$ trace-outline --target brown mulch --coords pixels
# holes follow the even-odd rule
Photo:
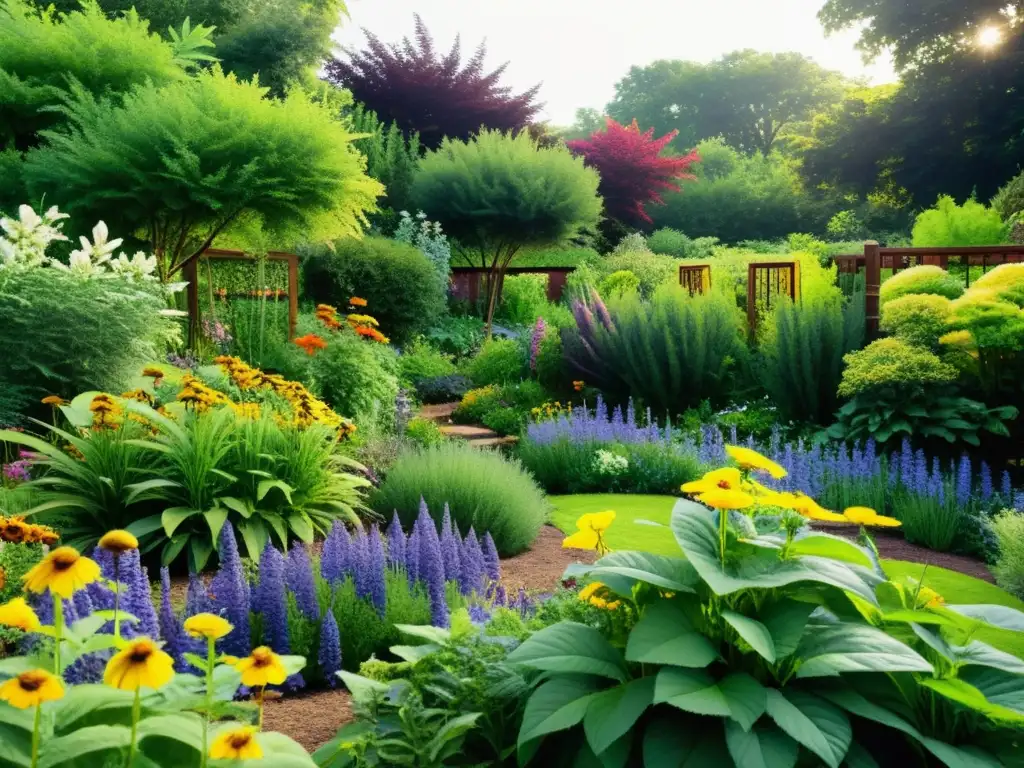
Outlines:
[[[353,720],[350,695],[345,691],[332,690],[292,695],[269,701],[265,704],[264,729],[281,732],[294,739],[311,753],[334,737],[340,727]]]
[[[906,541],[901,534],[877,529],[871,533],[882,559],[898,560],[937,566],[993,583],[995,579],[984,562],[975,558],[958,554],[937,552],[926,547]],[[847,526],[824,523],[815,523],[814,527],[851,539],[857,539],[857,531]]]

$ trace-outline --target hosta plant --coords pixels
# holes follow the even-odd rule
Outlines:
[[[760,536],[743,512],[709,509],[691,500],[678,501],[669,524],[681,551],[678,558],[631,551],[611,552],[592,565],[573,566],[566,575],[601,587],[634,622],[624,639],[575,622],[558,623],[533,634],[508,659],[542,673],[526,705],[518,743],[519,764],[658,768],[683,765],[788,768],[798,765],[856,766],[899,765],[999,766],[1012,755],[1014,730],[1024,723],[1024,662],[973,637],[985,626],[1024,632],[1024,613],[988,605],[948,605],[930,589],[887,581],[873,549],[826,533],[788,530]],[[749,507],[746,488],[706,490],[700,498],[723,508]],[[856,507],[844,515],[850,521],[889,522]]]

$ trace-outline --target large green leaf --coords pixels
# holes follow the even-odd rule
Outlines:
[[[928,678],[920,681],[921,685],[930,689],[946,698],[959,704],[967,709],[982,713],[992,718],[1005,722],[1015,723],[1018,727],[1024,723],[1024,715],[1014,710],[1008,709],[989,701],[981,691],[963,679],[951,678],[942,679]]]
[[[759,618],[767,629],[773,642],[777,659],[784,659],[794,653],[806,628],[809,617],[816,607],[814,604],[788,599],[783,599],[763,606],[759,612]]]
[[[130,713],[134,696],[129,692],[102,685],[91,684],[70,686],[65,695],[55,706],[55,720],[58,734],[69,733],[88,724],[97,723],[96,713],[100,713],[101,720],[107,722],[119,722],[130,723]]]
[[[797,536],[790,544],[789,549],[790,554],[799,556],[810,555],[841,560],[872,570],[874,569],[874,563],[868,551],[847,539],[835,535],[819,532],[813,532]]]
[[[229,512],[227,508],[218,506],[208,510],[203,513],[211,532],[211,540],[215,542],[219,540],[221,529],[227,520]]]
[[[548,734],[573,727],[582,721],[588,706],[597,690],[596,679],[579,676],[560,676],[542,684],[531,694],[524,709],[518,740],[520,746]]]
[[[148,517],[137,520],[128,525],[125,530],[140,538],[163,528],[162,515],[153,515]]]
[[[115,753],[127,748],[131,740],[130,728],[123,726],[97,725],[79,729],[65,736],[46,740],[40,752],[39,768],[55,768],[60,765],[80,761],[82,765],[104,765],[105,756],[101,753]]]
[[[592,565],[576,565],[567,570],[567,574],[574,577],[585,576],[600,581],[622,596],[630,596],[634,585],[638,582],[648,583],[669,591],[692,593],[699,579],[694,567],[686,560],[680,557],[671,557],[631,550],[625,550],[606,555]]]
[[[142,719],[138,727],[138,738],[143,751],[149,756],[160,763],[167,764],[186,765],[198,759],[202,750],[202,722],[199,716],[189,713],[159,715]]]
[[[1000,628],[1017,632],[1024,632],[1024,613],[1012,608],[996,605],[980,604],[978,605],[947,605],[946,608],[964,616],[978,620]]]
[[[20,768],[29,768],[31,761],[31,738],[32,725],[30,722],[28,730],[16,728],[5,722],[0,722],[0,767],[16,766]]]
[[[780,690],[768,689],[766,696],[766,712],[784,732],[818,756],[831,768],[837,768],[842,762],[852,740],[852,730],[848,719],[839,708],[812,694],[793,689]]]
[[[162,524],[165,534],[169,537],[174,536],[176,530],[184,521],[193,516],[200,514],[200,510],[184,507],[170,507],[163,511],[161,517]]]
[[[442,764],[440,758],[449,756],[456,751],[461,742],[461,737],[475,726],[482,713],[468,713],[448,719],[427,744],[427,757],[434,764]]]
[[[803,581],[824,583],[856,594],[873,605],[876,601],[873,588],[882,581],[881,577],[864,568],[825,558],[809,556],[782,560],[777,549],[738,543],[731,545],[725,567],[721,563],[715,513],[693,502],[678,500],[672,514],[671,527],[679,545],[700,576],[717,595],[726,595],[745,589],[767,589],[785,586]]]
[[[723,618],[752,649],[772,664],[776,661],[776,653],[773,640],[769,631],[765,625],[758,621],[731,610],[723,610],[721,614]]]
[[[652,704],[655,681],[655,677],[643,677],[604,691],[590,698],[584,719],[584,731],[592,750],[599,756],[629,731],[647,708]]]
[[[303,512],[295,512],[287,516],[287,521],[289,529],[294,533],[297,538],[306,543],[312,543],[314,536],[314,530],[308,515]]]
[[[733,718],[745,729],[749,729],[765,710],[765,689],[754,679],[744,673],[734,673],[716,682],[706,671],[664,667],[657,674],[654,699],[655,703],[667,703],[680,709],[697,714]]]
[[[883,631],[870,626],[842,623],[823,626],[805,634],[795,654],[802,660],[796,675],[801,678],[833,676],[846,672],[933,672],[932,665],[912,649]]]
[[[249,519],[240,521],[237,528],[245,543],[248,556],[257,563],[269,538],[269,533],[262,519],[254,517]]]
[[[986,667],[967,667],[959,671],[959,678],[973,686],[981,692],[990,703],[1024,714],[1024,678],[1004,671]]]
[[[991,646],[981,641],[973,641],[964,647],[953,646],[956,663],[965,666],[984,666],[1002,670],[1012,674],[1024,676],[1024,663],[1021,659]],[[1022,688],[1024,688],[1024,677],[1021,677]]]
[[[717,722],[695,718],[690,722],[681,721],[678,715],[660,717],[649,724],[645,730],[643,742],[643,768],[707,768],[711,766],[725,768],[730,765],[730,756],[726,748],[721,725]]]
[[[782,731],[770,725],[758,725],[747,731],[734,721],[725,722],[725,737],[728,750],[736,766],[743,768],[794,768],[799,752],[799,745]]]
[[[510,661],[544,671],[577,674],[590,674],[610,678],[619,682],[625,682],[627,675],[622,655],[594,628],[574,622],[562,622],[545,628],[535,633],[509,655]]]
[[[257,487],[257,501],[262,501],[272,489],[279,489],[286,499],[288,504],[292,504],[292,494],[294,489],[287,483],[279,479],[261,480]]]
[[[626,649],[626,659],[633,662],[664,664],[702,669],[719,657],[717,651],[710,641],[695,629],[682,607],[676,601],[662,600],[649,606],[630,633]]]

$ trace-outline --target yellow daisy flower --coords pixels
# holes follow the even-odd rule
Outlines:
[[[604,512],[583,514],[577,521],[577,532],[567,537],[563,542],[563,548],[595,549],[599,544],[603,544],[603,534],[610,526],[615,518],[615,511],[609,510]]]
[[[114,688],[133,691],[142,687],[159,688],[167,684],[174,676],[173,659],[158,647],[154,641],[144,636],[131,641],[119,652],[110,659],[104,671],[104,683]]]
[[[701,479],[687,483],[681,486],[681,490],[686,493],[704,493],[715,490],[741,490],[742,478],[740,471],[734,468],[723,468],[706,473]]]
[[[845,510],[843,516],[846,521],[865,526],[886,527],[897,527],[901,526],[901,522],[895,518],[879,515],[875,510],[865,507],[850,507]]]
[[[44,702],[57,700],[63,698],[65,691],[62,681],[56,676],[42,669],[35,669],[24,672],[0,685],[0,699],[14,707],[20,709],[34,708]]]
[[[230,633],[234,627],[228,621],[219,616],[209,613],[201,613],[185,619],[184,628],[187,633],[194,638],[219,639]]]
[[[263,757],[263,751],[256,739],[257,730],[253,727],[248,726],[223,732],[216,738],[211,746],[209,756],[213,759],[234,759],[238,760],[259,759]]]
[[[137,538],[129,532],[122,530],[113,530],[106,533],[98,542],[100,547],[117,555],[133,550],[137,549],[139,545]]]
[[[833,512],[823,508],[812,498],[800,493],[786,494],[786,496],[792,497],[792,506],[789,507],[801,515],[812,520],[831,522],[850,522],[844,516]]]
[[[755,501],[753,497],[744,492],[736,490],[713,489],[698,495],[697,500],[709,507],[721,510],[733,510],[744,509],[754,505]]]
[[[777,480],[787,476],[786,470],[781,466],[753,450],[745,447],[728,445],[725,449],[728,455],[744,470],[766,472]]]
[[[100,578],[100,568],[93,560],[80,555],[76,549],[65,545],[52,551],[27,573],[22,577],[27,591],[42,593],[49,589],[51,593],[64,598],[70,598],[76,592]]]
[[[24,598],[17,597],[0,606],[0,625],[11,627],[27,632],[36,631],[40,626],[40,620],[33,610],[27,603]]]
[[[268,685],[280,685],[286,680],[287,673],[280,657],[269,648],[264,645],[253,650],[250,656],[239,660],[234,666],[241,673],[243,685],[250,687],[260,687]]]

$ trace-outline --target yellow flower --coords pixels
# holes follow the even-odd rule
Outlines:
[[[40,622],[36,614],[23,598],[17,597],[0,606],[0,625],[16,628],[25,632],[32,632],[40,628]]]
[[[944,606],[946,602],[942,595],[930,588],[922,586],[919,590],[917,596],[917,604],[929,608],[938,608]]]
[[[704,493],[716,490],[740,490],[742,485],[742,477],[740,471],[734,468],[723,468],[706,473],[700,480],[689,482],[681,486],[682,491],[688,493]]]
[[[68,401],[56,395],[50,395],[40,399],[42,404],[50,405],[55,407],[69,404]]]
[[[223,654],[217,659],[218,663],[220,663],[231,666],[235,666],[239,663],[239,658],[235,656],[227,654]]]
[[[850,507],[845,510],[843,516],[846,521],[865,526],[888,527],[897,527],[901,526],[901,522],[895,518],[879,515],[872,509],[865,507]]]
[[[713,489],[697,495],[697,500],[709,507],[721,510],[735,510],[747,508],[755,504],[754,497],[744,492],[736,490]]]
[[[211,746],[209,756],[213,759],[234,759],[238,760],[259,759],[263,757],[263,751],[256,740],[256,728],[249,726],[223,732],[216,738]]]
[[[584,587],[579,593],[579,599],[583,601],[588,601],[600,591],[606,588],[602,582],[592,582]]]
[[[195,638],[219,639],[230,633],[234,627],[228,621],[219,616],[209,613],[201,613],[188,618],[184,623],[184,629],[191,636]]]
[[[615,511],[608,510],[600,513],[590,513],[582,515],[577,521],[577,532],[567,537],[563,542],[563,548],[595,549],[604,550],[603,534],[615,519]]]
[[[792,494],[783,494],[784,498],[791,498],[791,504],[789,507],[801,515],[809,519],[814,520],[830,522],[849,522],[844,516],[833,512],[823,508],[812,498],[801,493],[796,493]],[[781,504],[778,506],[785,506]]]
[[[105,668],[103,680],[105,684],[118,689],[134,691],[142,687],[159,688],[167,684],[174,677],[173,660],[168,654],[158,648],[154,641],[144,636],[130,641],[122,650],[112,657]]]
[[[76,592],[100,578],[100,568],[93,560],[80,555],[76,549],[65,545],[52,551],[22,577],[27,591],[42,593],[49,589],[51,593],[64,598],[70,598]]]
[[[282,684],[287,677],[287,673],[279,656],[266,646],[262,646],[253,650],[250,656],[240,660],[234,666],[241,673],[243,685],[250,687],[257,687]]]
[[[0,518],[0,540],[11,543],[23,543],[28,537],[30,532],[31,526],[19,517],[13,517],[11,518]]]
[[[116,555],[119,555],[129,551],[137,549],[139,545],[137,538],[133,535],[125,530],[116,529],[108,532],[99,540],[99,546]]]
[[[36,669],[24,672],[0,685],[0,699],[19,709],[26,709],[35,707],[44,702],[61,699],[65,693],[62,681],[56,676],[42,669]]]
[[[761,471],[769,474],[774,478],[778,480],[788,475],[784,468],[755,451],[745,447],[729,445],[725,447],[727,453],[742,469],[750,471]]]

